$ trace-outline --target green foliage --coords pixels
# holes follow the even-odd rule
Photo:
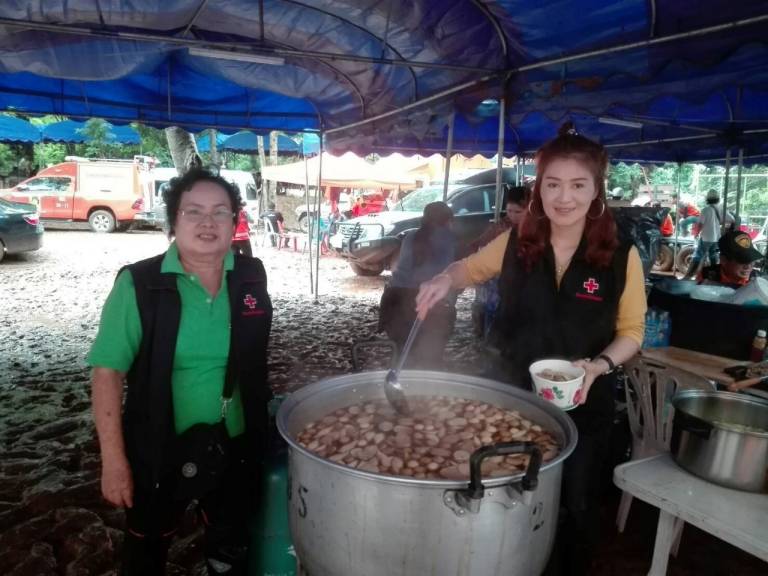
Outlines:
[[[4,144],[0,144],[0,176],[7,177],[15,168],[17,164],[17,154],[10,145]]]
[[[130,125],[139,133],[142,142],[141,149],[142,154],[154,157],[158,160],[158,165],[168,167],[173,167],[173,163],[165,134],[163,130],[141,125],[143,124],[134,123]]]
[[[41,169],[53,164],[63,162],[65,157],[68,153],[67,149],[67,145],[60,143],[46,143],[42,144],[34,144],[34,165]]]

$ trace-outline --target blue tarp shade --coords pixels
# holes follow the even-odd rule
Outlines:
[[[85,122],[78,122],[70,120],[48,124],[42,127],[42,137],[44,141],[53,142],[76,143],[86,143],[88,139],[85,129]],[[138,133],[130,126],[114,126],[108,123],[107,124],[108,129],[107,138],[108,143],[123,144],[141,144],[141,139]]]
[[[40,141],[41,137],[40,130],[36,127],[25,120],[10,116],[1,115],[0,118],[0,142],[9,143],[35,143]]]
[[[476,111],[481,101],[499,97],[501,72],[513,73],[503,90],[508,98],[506,154],[532,150],[566,118],[622,114],[624,119],[643,119],[645,127],[640,135],[594,121],[582,132],[632,153],[672,160],[722,156],[728,146],[743,146],[756,155],[763,152],[759,131],[768,129],[768,52],[766,48],[768,9],[765,0],[653,0],[552,0],[537,2],[518,0],[320,0],[310,3],[263,0],[263,20],[251,0],[212,0],[203,3],[157,0],[111,0],[107,10],[91,0],[33,3],[11,0],[0,5],[0,105],[34,113],[55,113],[77,118],[100,117],[120,124],[136,120],[155,126],[180,125],[193,130],[204,128],[297,131],[329,129],[328,144],[335,151],[354,148],[361,152],[404,148],[428,152],[445,150],[447,117],[457,109],[456,141],[495,154],[494,119]],[[276,65],[189,54],[188,45],[265,54],[285,60]],[[335,133],[334,129],[389,113],[430,97],[435,99],[406,112]],[[718,130],[706,146],[692,146],[687,138],[704,130]],[[682,144],[657,145],[649,135],[658,129]],[[723,27],[715,33],[697,33],[708,27],[739,21],[744,24]],[[698,34],[662,43],[642,44],[693,31]],[[594,51],[594,55],[563,62],[562,58]],[[709,101],[723,95],[720,107]],[[608,51],[633,43],[634,48]],[[462,85],[461,92],[443,93]],[[628,146],[641,140],[652,144]]]
[[[197,147],[199,152],[204,153],[210,152],[210,137],[209,132],[206,131],[196,136],[196,141]],[[229,136],[223,133],[217,132],[216,135],[216,141],[217,149],[221,151],[221,147],[224,142]]]
[[[258,153],[258,148],[257,135],[251,132],[243,131],[235,134],[226,139],[222,145],[222,150],[241,153],[250,154]],[[294,139],[282,134],[278,134],[277,150],[279,154],[296,155],[300,154],[300,147]],[[264,134],[263,138],[265,153],[269,153],[271,140],[269,134]]]

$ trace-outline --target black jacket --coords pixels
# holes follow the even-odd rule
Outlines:
[[[139,351],[127,376],[127,394],[123,418],[125,445],[135,482],[146,487],[154,486],[168,471],[171,460],[172,443],[175,437],[171,384],[175,349],[181,313],[181,301],[176,286],[176,274],[161,274],[161,265],[164,254],[126,266],[133,278],[143,334]],[[272,306],[267,290],[266,274],[260,260],[236,255],[234,269],[227,273],[228,288],[231,311],[230,368],[235,369],[243,405],[247,439],[254,455],[258,456],[263,451],[268,420],[266,407],[270,394],[267,378],[267,350],[272,318]]]
[[[558,289],[556,282],[554,254],[549,244],[543,256],[528,273],[517,258],[517,239],[511,235],[505,254],[499,282],[500,300],[499,312],[493,329],[496,340],[508,365],[512,381],[530,388],[528,368],[532,362],[544,358],[559,357],[573,360],[597,356],[614,339],[618,305],[625,286],[627,261],[630,244],[622,245],[617,249],[609,266],[603,270],[592,266],[585,259],[586,244],[583,240],[575,253]],[[591,390],[586,404],[574,411],[597,411],[605,415],[613,412],[613,392],[610,378],[599,378]]]

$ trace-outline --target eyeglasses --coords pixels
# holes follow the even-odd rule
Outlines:
[[[179,215],[185,219],[192,223],[202,223],[206,218],[210,217],[215,223],[220,224],[233,221],[235,214],[232,212],[224,208],[217,209],[210,213],[201,210],[196,208],[192,208],[188,209],[183,209],[179,210]]]

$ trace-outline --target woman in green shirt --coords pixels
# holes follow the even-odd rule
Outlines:
[[[216,424],[222,417],[222,394],[229,365],[233,368],[234,391],[227,408],[225,421],[231,455],[227,469],[214,488],[198,498],[206,529],[205,552],[211,574],[244,574],[246,525],[254,466],[264,434],[266,406],[269,394],[266,378],[266,352],[272,314],[263,267],[258,259],[232,255],[230,247],[241,198],[229,182],[199,169],[173,181],[167,192],[166,201],[172,244],[165,254],[129,266],[119,274],[103,309],[99,331],[87,360],[92,367],[92,402],[102,459],[101,487],[104,498],[114,506],[127,508],[122,575],[164,575],[168,547],[179,520],[191,500],[179,497],[177,469],[173,466],[176,438],[197,423]],[[123,384],[128,391],[123,409]]]

